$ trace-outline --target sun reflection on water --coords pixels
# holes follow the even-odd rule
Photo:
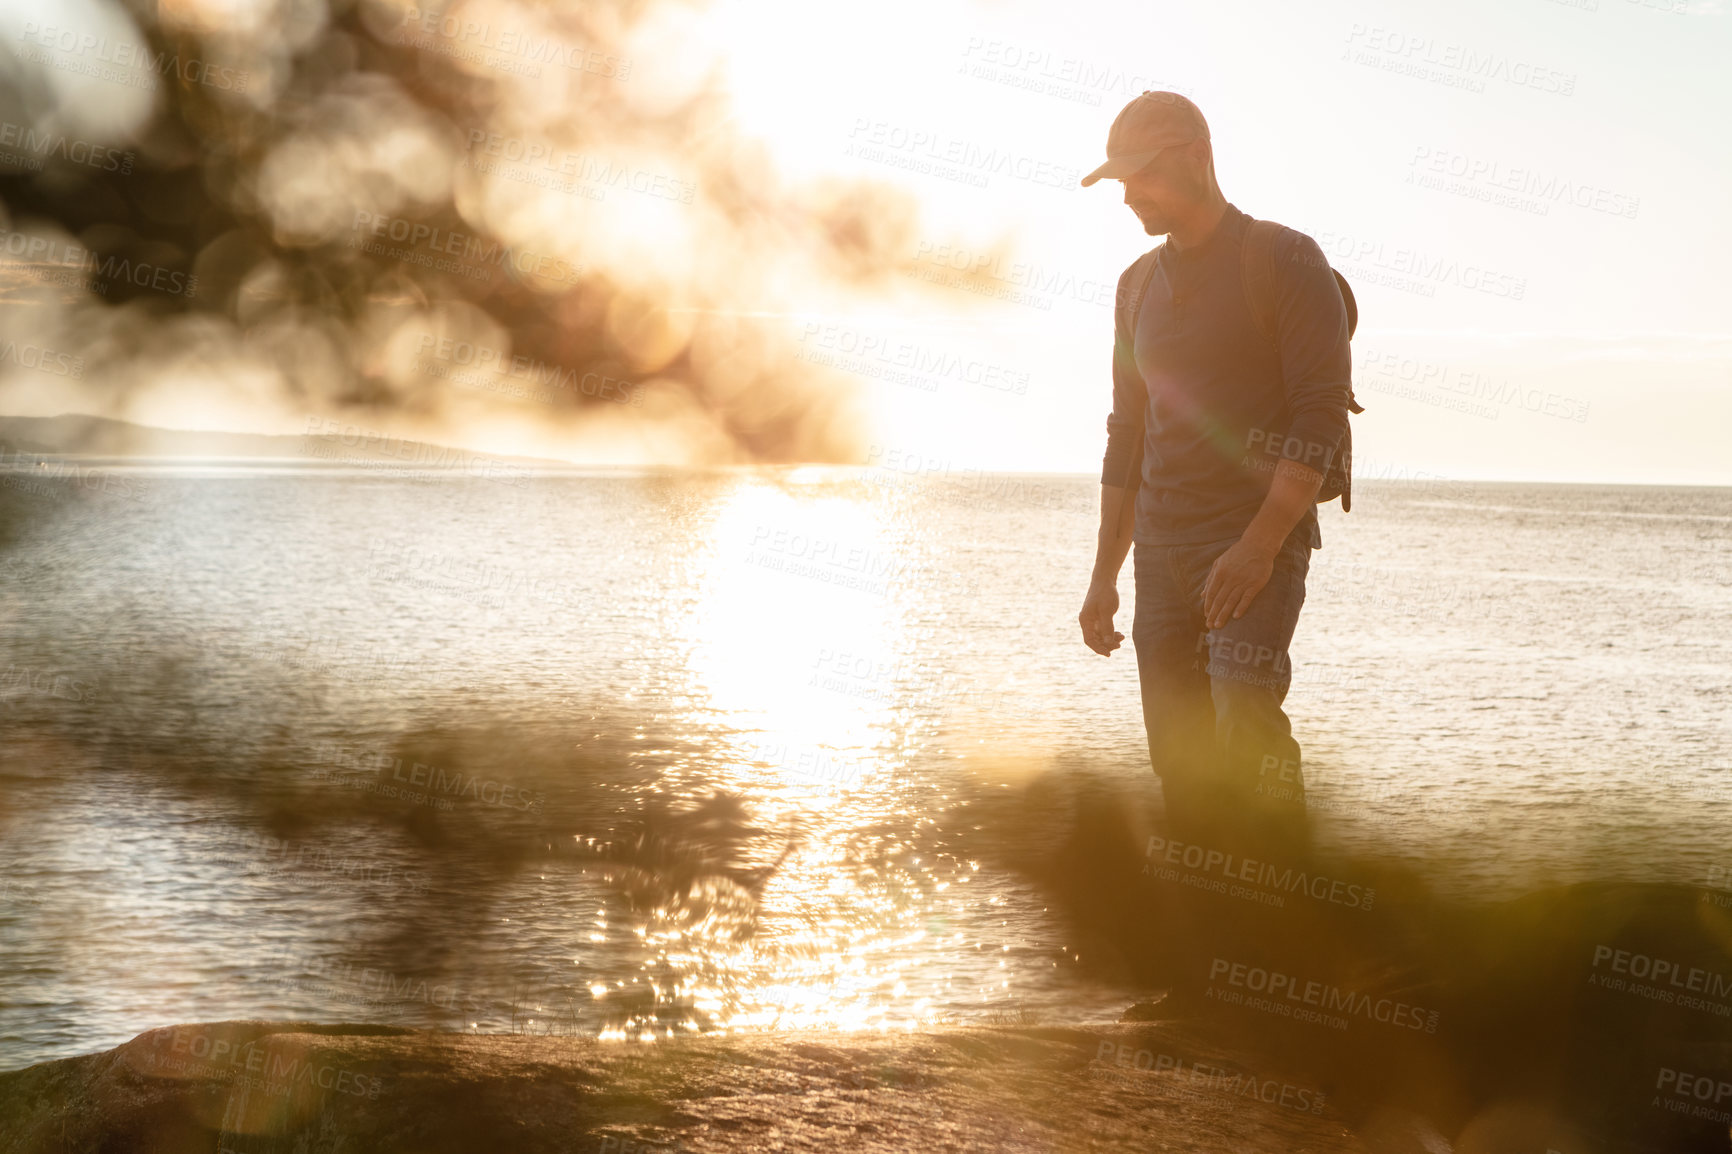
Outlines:
[[[904,1028],[936,1020],[955,994],[948,964],[908,971],[914,946],[932,956],[975,951],[950,925],[953,914],[972,902],[969,863],[875,832],[933,802],[928,786],[911,775],[905,655],[908,617],[893,504],[852,487],[794,473],[746,478],[718,505],[705,539],[695,545],[694,595],[670,627],[689,639],[685,728],[715,735],[712,760],[666,782],[667,792],[689,798],[714,789],[751,796],[757,838],[760,875],[749,871],[697,878],[679,900],[652,912],[640,930],[657,998],[609,1028],[608,1037],[665,1036],[672,1016],[680,1029],[832,1028],[845,1031]],[[839,686],[825,671],[848,673]]]
[[[734,731],[731,784],[758,789],[779,784],[776,779],[809,777],[824,786],[826,764],[870,771],[887,765],[883,748],[895,738],[889,694],[868,675],[857,694],[824,689],[818,675],[824,667],[848,655],[900,652],[898,602],[883,594],[894,565],[884,507],[825,490],[812,493],[761,482],[741,484],[714,518],[690,620],[682,624],[695,639],[689,670],[704,699],[701,709]],[[748,770],[752,762],[770,769]]]

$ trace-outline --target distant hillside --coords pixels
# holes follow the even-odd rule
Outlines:
[[[477,457],[539,467],[570,467],[568,462],[522,457],[503,457],[397,438],[369,441],[361,436],[319,435],[282,436],[161,429],[114,419],[81,415],[63,415],[49,418],[0,417],[0,443],[27,452],[108,457],[229,458],[283,458],[313,460],[369,459],[396,460],[411,464],[453,461]]]

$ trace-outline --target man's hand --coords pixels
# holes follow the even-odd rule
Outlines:
[[[1124,634],[1113,631],[1112,622],[1121,602],[1115,585],[1090,585],[1079,619],[1085,644],[1098,655],[1109,655],[1122,644]]]
[[[1203,595],[1204,620],[1209,629],[1220,628],[1230,620],[1242,617],[1273,574],[1274,553],[1249,543],[1243,537],[1217,559],[1209,572]]]

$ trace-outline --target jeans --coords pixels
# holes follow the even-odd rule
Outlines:
[[[1161,780],[1169,828],[1182,840],[1208,846],[1302,852],[1308,843],[1299,747],[1282,706],[1292,678],[1288,650],[1304,598],[1310,555],[1309,536],[1302,526],[1284,543],[1275,560],[1272,576],[1242,617],[1213,630],[1205,629],[1202,593],[1212,564],[1234,541],[1178,545],[1134,545],[1135,606],[1132,629],[1151,764]]]

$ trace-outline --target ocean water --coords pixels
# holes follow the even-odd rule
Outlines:
[[[108,461],[54,478],[17,470],[0,483],[0,1070],[113,1045],[153,1025],[224,1018],[293,1017],[641,1038],[712,1028],[902,1029],[929,1022],[1111,1020],[1138,991],[1091,962],[1025,862],[1046,831],[1005,800],[1087,779],[1153,798],[1129,649],[1103,660],[1082,647],[1074,620],[1090,567],[1097,488],[1089,477],[987,476],[932,480],[824,467],[672,474],[585,473],[466,479],[286,463],[146,465]],[[1732,889],[1732,490],[1382,482],[1357,485],[1353,513],[1328,507],[1297,640],[1289,711],[1306,752],[1309,795],[1325,844],[1405,859],[1441,890],[1492,899],[1559,882],[1607,877]]]

